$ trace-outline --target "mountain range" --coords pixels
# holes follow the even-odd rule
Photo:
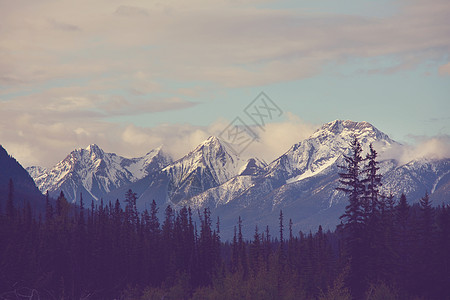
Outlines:
[[[56,196],[62,191],[71,202],[78,202],[82,193],[84,199],[97,201],[101,199],[108,201],[122,200],[126,191],[131,188],[138,196],[137,206],[141,211],[148,207],[152,200],[156,201],[162,212],[168,203],[174,207],[189,206],[195,210],[209,207],[214,218],[220,216],[222,237],[230,238],[239,215],[243,218],[245,234],[249,237],[256,224],[262,231],[268,224],[273,232],[277,231],[279,213],[282,209],[286,226],[291,218],[294,230],[317,230],[318,225],[332,229],[339,223],[339,216],[343,213],[347,200],[344,194],[337,192],[339,166],[344,164],[344,155],[349,153],[349,142],[356,136],[366,152],[371,142],[379,153],[401,145],[367,122],[360,122],[338,120],[325,124],[310,136],[294,145],[282,155],[268,164],[256,157],[244,160],[231,149],[228,144],[213,135],[183,157],[175,161],[160,147],[139,158],[125,158],[112,153],[106,153],[96,145],[91,145],[84,149],[76,149],[53,168],[31,167],[27,169],[41,192]],[[421,158],[404,164],[394,159],[387,159],[380,162],[380,171],[383,176],[383,190],[398,197],[402,193],[406,194],[410,202],[415,202],[427,192],[437,206],[450,198],[450,159],[431,159]]]
[[[34,166],[27,169],[39,188],[44,193],[49,192],[50,196],[57,197],[62,190],[66,198],[73,202],[79,201],[80,194],[83,194],[83,199],[89,202],[92,200],[98,201],[112,191],[137,181],[158,170],[172,162],[170,157],[162,151],[161,147],[153,150],[148,153],[143,157],[130,159],[119,156],[113,153],[106,153],[96,145],[92,144],[85,149],[77,149],[71,152],[66,158],[50,169]]]

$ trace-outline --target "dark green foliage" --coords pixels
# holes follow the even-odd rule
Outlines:
[[[339,173],[341,186],[336,189],[343,192],[348,195],[349,202],[345,209],[345,213],[341,216],[343,228],[345,235],[345,250],[348,255],[350,266],[349,284],[354,296],[358,298],[362,297],[365,287],[365,278],[367,268],[369,267],[365,249],[367,246],[365,241],[367,220],[367,214],[370,210],[366,200],[368,198],[366,194],[362,169],[363,167],[362,148],[358,140],[355,137],[350,145],[351,155],[344,157],[346,165],[341,167],[345,172]]]
[[[20,207],[14,205],[15,191],[11,184],[10,193],[11,205],[0,214],[0,299],[16,299],[18,293],[33,299],[272,299],[450,299],[450,206],[432,208],[428,195],[424,196],[418,205],[410,206],[403,194],[397,204],[395,197],[382,195],[378,191],[379,184],[376,166],[376,152],[372,151],[365,161],[359,155],[349,156],[347,161],[352,167],[343,172],[341,189],[349,195],[349,201],[342,225],[334,232],[324,232],[321,225],[316,233],[294,233],[292,219],[285,228],[282,210],[279,216],[279,235],[271,236],[268,226],[261,233],[256,226],[252,241],[245,241],[242,235],[244,220],[238,217],[233,242],[221,242],[219,221],[213,226],[209,209],[205,209],[194,216],[189,208],[165,207],[162,224],[158,218],[158,208],[154,200],[149,209],[139,214],[136,209],[136,194],[129,190],[125,196],[125,209],[117,199],[114,203],[92,203],[90,209],[85,209],[81,194],[79,207],[67,202],[62,192],[56,201],[47,198],[44,218],[39,217],[28,202]],[[360,153],[357,141],[352,144],[356,153]]]
[[[154,201],[151,206],[151,210],[138,215],[135,206],[135,194],[130,191],[126,194],[127,204],[125,211],[121,208],[119,201],[105,205],[101,200],[98,206],[92,204],[86,215],[82,200],[78,208],[67,202],[62,192],[56,201],[54,210],[50,200],[46,204],[46,218],[37,223],[30,205],[26,205],[12,215],[0,215],[0,298],[8,297],[20,291],[33,291],[43,299],[78,299],[90,296],[96,299],[112,299],[120,295],[127,286],[140,287],[170,287],[180,283],[180,278],[184,278],[185,292],[189,294],[197,287],[210,284],[220,263],[220,240],[216,232],[212,230],[208,210],[202,215],[201,236],[196,238],[190,209],[183,208],[177,213],[170,206],[166,208],[166,218],[161,229],[157,214],[158,209]]]
[[[356,138],[350,145],[352,152],[351,156],[345,156],[346,165],[341,167],[345,170],[339,174],[341,186],[337,188],[348,195],[349,203],[342,218],[343,222],[339,229],[343,246],[339,256],[344,264],[348,263],[350,267],[347,280],[348,286],[354,300],[366,297],[372,299],[409,299],[413,296],[423,297],[427,299],[449,299],[448,286],[450,269],[448,267],[448,253],[450,224],[448,218],[447,208],[441,208],[437,217],[434,209],[431,205],[428,193],[420,200],[420,206],[409,207],[405,195],[401,195],[397,205],[393,194],[387,196],[379,193],[379,188],[381,184],[381,177],[378,173],[377,153],[371,146],[365,160],[361,156],[361,148]]]

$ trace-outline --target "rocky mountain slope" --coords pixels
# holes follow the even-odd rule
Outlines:
[[[343,164],[343,155],[348,154],[350,141],[356,136],[366,152],[371,142],[379,153],[400,145],[368,122],[359,122],[338,120],[325,124],[309,137],[292,146],[287,152],[268,164],[256,158],[245,161],[238,156],[224,143],[215,137],[211,137],[180,159],[174,162],[158,148],[142,158],[126,159],[110,153],[105,153],[95,145],[74,151],[50,171],[35,167],[28,170],[42,191],[49,190],[52,194],[62,190],[70,200],[75,200],[80,192],[96,200],[103,197],[106,202],[124,198],[125,193],[129,188],[138,194],[138,208],[142,210],[148,207],[154,199],[162,209],[169,204],[178,208],[185,205],[195,209],[210,208],[214,217],[220,215],[223,235],[229,238],[239,215],[243,218],[246,233],[250,234],[256,225],[262,228],[268,225],[275,230],[278,225],[279,210],[283,210],[286,224],[292,219],[294,230],[316,230],[319,224],[331,229],[338,223],[347,201],[346,196],[337,191],[339,166]],[[403,164],[391,158],[380,162],[380,172],[383,176],[383,188],[386,193],[393,193],[396,197],[405,192],[411,203],[417,201],[428,191],[436,205],[448,201],[450,194],[450,159],[433,160],[422,158]]]
[[[34,179],[40,191],[45,194],[47,190],[51,196],[57,197],[62,190],[67,198],[73,202],[79,201],[81,192],[85,201],[98,200],[104,197],[113,190],[137,181],[143,178],[149,174],[167,165],[171,162],[171,158],[159,148],[152,150],[143,157],[130,159],[119,156],[113,153],[106,153],[96,145],[93,144],[84,149],[77,149],[71,152],[67,157],[52,168],[48,170],[40,167],[31,167],[27,169],[30,174]]]

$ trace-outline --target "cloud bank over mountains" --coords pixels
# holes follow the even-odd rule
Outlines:
[[[395,145],[390,149],[381,155],[381,158],[387,159],[392,158],[397,160],[403,164],[407,163],[411,161],[423,158],[434,159],[439,159],[450,158],[450,136],[446,135],[440,135],[442,136],[430,137],[426,137],[422,136],[418,137],[415,137],[416,143],[412,145],[404,144],[406,145]]]
[[[219,120],[209,124],[198,125],[170,122],[150,127],[134,123],[135,118],[151,118],[154,113],[183,111],[195,108],[198,115],[203,105],[223,89],[251,87],[308,78],[335,70],[354,60],[360,61],[358,73],[390,73],[413,69],[424,64],[432,65],[442,77],[449,75],[450,30],[448,23],[450,4],[447,0],[423,1],[399,1],[389,13],[384,13],[381,5],[372,4],[374,13],[346,13],[314,7],[291,9],[274,1],[208,1],[204,0],[151,2],[133,1],[34,1],[20,0],[3,3],[0,15],[2,21],[0,47],[0,140],[24,165],[39,164],[49,166],[70,150],[95,142],[107,149],[128,156],[140,155],[157,145],[164,144],[176,151],[175,156],[193,147],[206,137],[220,132],[229,120]],[[316,126],[307,124],[294,116],[286,116],[284,121],[267,125],[267,130],[260,134],[260,142],[248,150],[268,159],[280,154],[287,146],[311,133]],[[425,147],[437,148],[444,147],[438,141]],[[386,66],[385,59],[392,62]]]

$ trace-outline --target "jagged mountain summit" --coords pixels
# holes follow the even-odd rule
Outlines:
[[[171,158],[159,147],[151,151],[142,157],[130,159],[119,156],[113,153],[106,153],[101,148],[93,144],[84,149],[80,148],[73,151],[63,160],[51,169],[47,169],[38,167],[31,167],[27,169],[30,174],[34,179],[41,192],[46,194],[47,190],[51,196],[56,197],[62,190],[68,200],[74,202],[79,201],[80,192],[86,201],[97,200],[104,197],[113,190],[137,181],[150,173],[167,165],[171,162]]]
[[[220,216],[222,233],[225,238],[230,238],[238,217],[242,216],[248,238],[256,225],[262,228],[268,225],[272,228],[277,228],[279,211],[283,210],[287,222],[292,218],[294,230],[316,230],[319,224],[332,230],[338,222],[347,202],[345,195],[337,191],[339,166],[344,164],[344,156],[350,152],[349,145],[354,137],[358,138],[366,152],[371,142],[379,153],[400,145],[369,123],[339,120],[324,124],[309,137],[298,142],[269,164],[255,157],[247,160],[241,158],[217,137],[212,136],[181,158],[173,162],[158,148],[142,158],[126,159],[113,154],[105,153],[95,145],[74,151],[64,160],[50,170],[35,167],[28,169],[42,191],[48,190],[56,195],[61,189],[71,201],[81,193],[95,200],[102,198],[107,201],[123,200],[127,190],[131,189],[138,194],[137,206],[141,210],[147,208],[154,199],[161,209],[170,204],[176,208],[188,205],[195,210],[210,207],[213,217]],[[410,202],[415,202],[428,191],[436,205],[448,199],[450,192],[450,159],[431,160],[419,159],[403,164],[393,159],[387,159],[380,162],[380,172],[383,176],[383,188],[386,193],[393,193],[396,197],[405,192]]]
[[[326,170],[342,158],[342,154],[348,153],[349,145],[355,136],[359,140],[366,152],[371,142],[377,149],[382,151],[391,147],[395,142],[390,139],[387,135],[381,132],[372,125],[366,122],[360,122],[336,120],[325,124],[315,132],[308,138],[294,145],[284,154],[269,165],[265,176],[276,180],[280,180],[283,184],[301,180],[318,174]]]
[[[263,160],[261,160],[257,158],[249,158],[239,173],[239,175],[245,176],[246,175],[258,175],[262,173],[267,166],[267,163]]]
[[[246,229],[249,236],[256,224],[261,228],[268,224],[273,228],[277,227],[279,210],[283,210],[287,222],[292,218],[295,230],[316,230],[319,224],[331,229],[339,223],[339,216],[343,213],[347,200],[345,195],[337,191],[339,166],[344,164],[343,156],[349,153],[349,144],[354,137],[358,138],[366,152],[371,142],[379,153],[399,144],[367,122],[360,122],[337,120],[325,124],[308,138],[294,145],[284,154],[272,162],[257,174],[249,176],[242,175],[234,177],[225,183],[188,199],[183,200],[180,204],[200,209],[210,206],[215,216],[220,216],[224,235],[230,237],[238,215],[243,217],[245,223],[252,225]],[[436,202],[442,201],[442,195],[447,194],[443,189],[448,186],[449,159],[430,162],[416,161],[403,165],[394,160],[385,160],[380,163],[380,173],[384,175],[384,191],[398,196],[405,191],[410,201],[416,201],[427,191],[436,190]]]
[[[285,153],[268,165],[260,169],[254,174],[239,174],[252,176],[226,183],[228,188],[220,190],[233,190],[238,193],[240,198],[244,198],[247,204],[254,200],[258,204],[262,200],[282,186],[320,175],[333,174],[337,175],[337,165],[343,163],[343,155],[349,153],[349,145],[354,137],[358,138],[365,149],[372,143],[379,149],[387,149],[396,143],[383,133],[367,122],[360,122],[336,120],[332,122],[325,124],[308,138],[294,145]],[[217,195],[217,190],[212,190],[192,199],[196,206],[202,206],[203,202],[217,206],[218,203],[229,203],[232,199],[223,200],[223,196]],[[190,200],[185,200],[183,204],[188,204]]]
[[[217,137],[211,136],[188,154],[157,172],[155,172],[134,185],[130,186],[134,190],[140,190],[139,186],[144,182],[148,182],[148,187],[143,191],[138,200],[138,206],[143,207],[151,201],[155,200],[161,205],[171,204],[175,205],[181,201],[192,197],[212,188],[222,185],[230,179],[245,171],[248,164],[232,151],[226,144],[221,141]]]

